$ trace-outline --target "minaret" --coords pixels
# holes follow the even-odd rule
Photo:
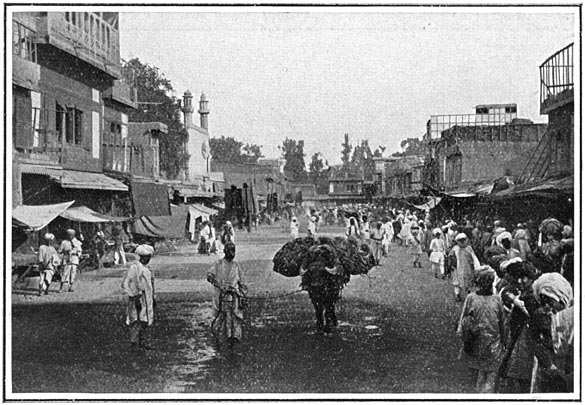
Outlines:
[[[184,124],[185,128],[188,128],[193,122],[192,117],[194,110],[194,109],[192,105],[192,98],[193,98],[191,93],[188,89],[184,94],[183,99],[183,105],[180,110],[184,113]]]
[[[200,106],[198,112],[200,115],[200,127],[204,129],[208,130],[208,117],[207,117],[209,113],[208,106],[208,102],[204,93],[202,93],[200,99]]]

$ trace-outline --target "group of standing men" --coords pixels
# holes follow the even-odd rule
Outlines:
[[[75,237],[76,233],[73,229],[66,230],[67,238],[63,240],[59,246],[58,251],[55,247],[55,235],[51,233],[44,234],[44,244],[40,246],[38,254],[38,261],[40,281],[39,282],[39,295],[43,294],[48,295],[50,286],[55,273],[59,271],[61,280],[59,292],[63,291],[65,285],[68,285],[68,291],[73,293],[75,280],[82,252],[82,243]]]

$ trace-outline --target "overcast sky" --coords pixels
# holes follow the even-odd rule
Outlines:
[[[209,124],[211,137],[230,136],[242,141],[259,144],[267,157],[279,156],[278,147],[285,137],[305,140],[306,162],[314,152],[322,152],[331,164],[340,163],[340,151],[344,133],[349,133],[352,143],[367,138],[373,150],[379,144],[387,147],[387,153],[398,150],[401,139],[423,136],[429,115],[473,113],[474,105],[494,103],[518,103],[518,116],[545,123],[548,117],[539,115],[539,65],[549,56],[574,40],[574,15],[562,9],[492,9],[469,9],[464,13],[431,13],[430,9],[418,8],[416,13],[397,12],[390,8],[370,10],[344,9],[339,13],[332,9],[316,9],[285,13],[282,7],[263,12],[247,12],[209,12],[205,9],[200,12],[165,12],[155,8],[154,12],[120,13],[121,57],[127,60],[134,57],[160,68],[171,81],[179,97],[188,88],[197,98],[203,89],[208,98],[210,111]]]

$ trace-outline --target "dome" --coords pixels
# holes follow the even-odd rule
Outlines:
[[[186,90],[184,94],[184,96],[191,97],[192,97],[192,92],[191,94],[190,90]]]

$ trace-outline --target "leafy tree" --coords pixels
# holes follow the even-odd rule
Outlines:
[[[426,147],[424,143],[421,139],[417,138],[408,138],[401,141],[401,144],[400,144],[402,151],[393,153],[392,156],[398,157],[418,155],[424,155],[426,151]]]
[[[314,153],[312,156],[311,161],[309,165],[309,178],[311,183],[315,185],[318,194],[327,194],[328,190],[328,178],[329,170],[327,160],[324,164],[323,158],[321,153]]]
[[[245,144],[231,137],[222,136],[221,138],[211,138],[210,143],[211,153],[215,161],[225,163],[256,163],[259,158],[263,157],[260,146],[253,144]]]
[[[126,82],[136,87],[139,103],[138,108],[129,112],[129,122],[162,122],[168,126],[168,134],[160,138],[160,169],[168,178],[173,179],[177,178],[187,164],[189,157],[184,146],[188,139],[188,134],[183,126],[180,109],[177,99],[171,95],[174,90],[171,83],[157,67],[141,62],[137,57],[123,64],[122,69],[122,74]]]
[[[304,141],[302,140],[296,141],[287,137],[283,142],[283,145],[279,147],[286,162],[284,169],[284,173],[287,178],[293,181],[305,181],[307,177],[304,158],[305,157],[304,150]]]
[[[352,149],[352,145],[349,142],[349,135],[346,133],[344,136],[344,142],[342,145],[342,159],[341,157],[342,163],[342,168],[346,171],[350,172],[350,161]]]

